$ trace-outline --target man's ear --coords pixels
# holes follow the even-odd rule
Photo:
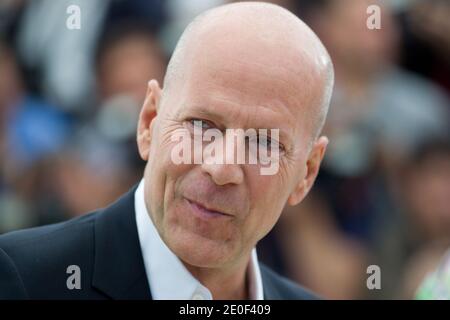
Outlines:
[[[148,87],[145,100],[142,107],[139,117],[137,132],[137,142],[139,153],[142,159],[146,161],[148,160],[151,139],[152,133],[153,121],[157,115],[158,110],[162,91],[157,81],[153,79],[148,83]]]
[[[322,160],[324,156],[328,143],[328,138],[322,135],[313,145],[307,159],[306,164],[306,172],[305,176],[301,179],[290,195],[288,199],[288,204],[292,206],[296,205],[302,201],[305,197],[313,185],[316,178],[318,174]]]

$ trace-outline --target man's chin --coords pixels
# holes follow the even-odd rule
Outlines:
[[[195,234],[189,234],[178,238],[172,239],[168,244],[171,250],[185,263],[195,267],[212,268],[222,267],[228,263],[228,262],[233,260],[235,250],[233,250],[234,246],[230,242],[226,242],[222,240],[216,240],[205,238]]]

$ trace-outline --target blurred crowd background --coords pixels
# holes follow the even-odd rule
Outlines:
[[[284,275],[301,283],[327,298],[337,299],[384,298],[413,298],[418,286],[428,272],[434,269],[450,244],[450,146],[449,142],[450,104],[450,0],[401,1],[359,0],[280,0],[271,2],[287,8],[307,22],[323,41],[333,59],[336,72],[335,92],[324,132],[331,141],[315,186],[304,202],[295,207],[286,208],[279,223],[259,245],[258,252],[260,259]],[[184,27],[200,12],[229,1],[217,0],[0,0],[0,233],[61,221],[107,205],[140,180],[145,163],[139,159],[135,142],[136,121],[145,95],[148,80],[154,78],[162,82],[168,59]],[[381,30],[368,30],[366,8],[372,4],[381,6]],[[81,8],[81,30],[66,29],[67,7],[74,4]],[[381,271],[381,290],[367,290],[367,266],[377,264]]]

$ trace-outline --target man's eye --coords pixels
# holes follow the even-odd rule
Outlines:
[[[195,127],[199,129],[206,130],[210,128],[212,128],[211,127],[208,122],[204,121],[205,120],[195,119],[190,119],[189,121],[191,125],[195,128]]]
[[[269,137],[265,136],[258,136],[258,143],[259,145],[267,148],[271,148],[272,144],[277,144],[279,149],[279,151],[283,152],[284,150],[284,146],[280,143],[275,140],[274,140]]]
[[[271,145],[271,139],[270,139],[265,136],[258,136],[258,144],[262,146],[265,146],[270,147]]]

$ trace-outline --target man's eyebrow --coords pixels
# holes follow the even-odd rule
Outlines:
[[[217,112],[210,111],[202,107],[198,107],[194,109],[194,113],[195,112],[209,119],[214,120],[220,121],[224,121],[226,119],[219,113],[215,113]]]
[[[226,118],[222,115],[219,113],[212,111],[209,110],[202,106],[198,105],[194,105],[190,106],[185,106],[179,114],[180,117],[184,117],[188,116],[193,117],[202,117],[207,118],[204,120],[208,120],[212,121],[217,122],[216,124],[220,126],[225,127],[226,122]]]

